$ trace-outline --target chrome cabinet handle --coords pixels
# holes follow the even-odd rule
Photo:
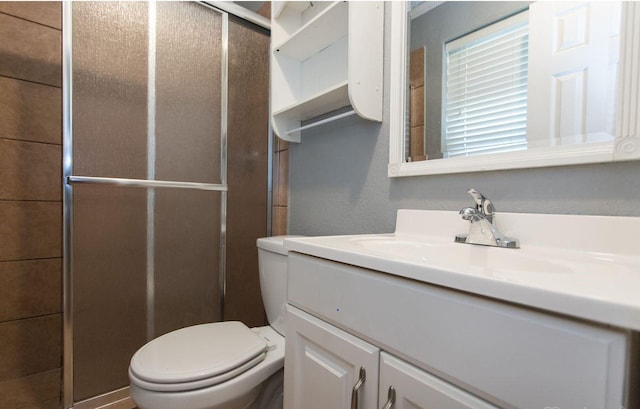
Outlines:
[[[359,378],[358,380],[353,387],[352,391],[351,402],[351,409],[358,409],[358,394],[359,390],[363,385],[366,380],[366,372],[364,368],[360,366],[359,374]]]
[[[393,406],[395,402],[396,397],[395,388],[392,386],[390,386],[388,392],[388,399],[383,409],[391,409]]]

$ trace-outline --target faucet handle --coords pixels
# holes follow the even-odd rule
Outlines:
[[[458,212],[461,216],[463,220],[474,222],[480,220],[484,218],[476,208],[470,207],[465,207]]]
[[[489,222],[493,223],[493,217],[495,213],[495,208],[490,200],[481,193],[475,189],[471,187],[467,192],[474,200],[476,204],[476,209],[481,213],[487,218]]]

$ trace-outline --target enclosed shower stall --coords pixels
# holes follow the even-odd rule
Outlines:
[[[65,264],[64,407],[92,407],[127,397],[127,368],[132,354],[147,341],[175,329],[195,324],[240,318],[251,326],[265,323],[258,281],[255,239],[268,234],[270,140],[268,121],[268,32],[206,4],[187,2],[64,2],[64,174]]]

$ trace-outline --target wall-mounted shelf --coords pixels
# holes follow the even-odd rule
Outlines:
[[[349,105],[348,88],[348,82],[344,81],[331,88],[324,90],[317,94],[313,95],[302,101],[295,103],[280,110],[272,112],[274,116],[293,116],[297,117],[301,120],[306,120],[330,111],[338,107]]]
[[[309,128],[308,124],[302,127],[300,123],[321,115],[350,105],[355,113],[368,120],[381,121],[382,117],[384,2],[281,2],[273,1],[272,5],[271,90],[272,123],[276,134],[281,138],[293,142],[300,142],[300,131]],[[323,118],[322,123],[330,122],[331,118]],[[337,115],[336,120],[345,116]]]
[[[347,35],[348,21],[348,3],[344,2],[334,2],[311,20],[302,26],[294,33],[279,44],[274,45],[275,52],[283,54],[298,60],[303,60],[308,58],[314,54],[336,42],[341,38]]]

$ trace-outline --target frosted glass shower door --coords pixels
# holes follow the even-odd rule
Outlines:
[[[77,402],[128,386],[127,368],[132,354],[148,340],[177,328],[221,319],[221,286],[226,196],[224,119],[226,16],[194,2],[74,2],[72,6],[72,191],[71,265],[73,402]]]

